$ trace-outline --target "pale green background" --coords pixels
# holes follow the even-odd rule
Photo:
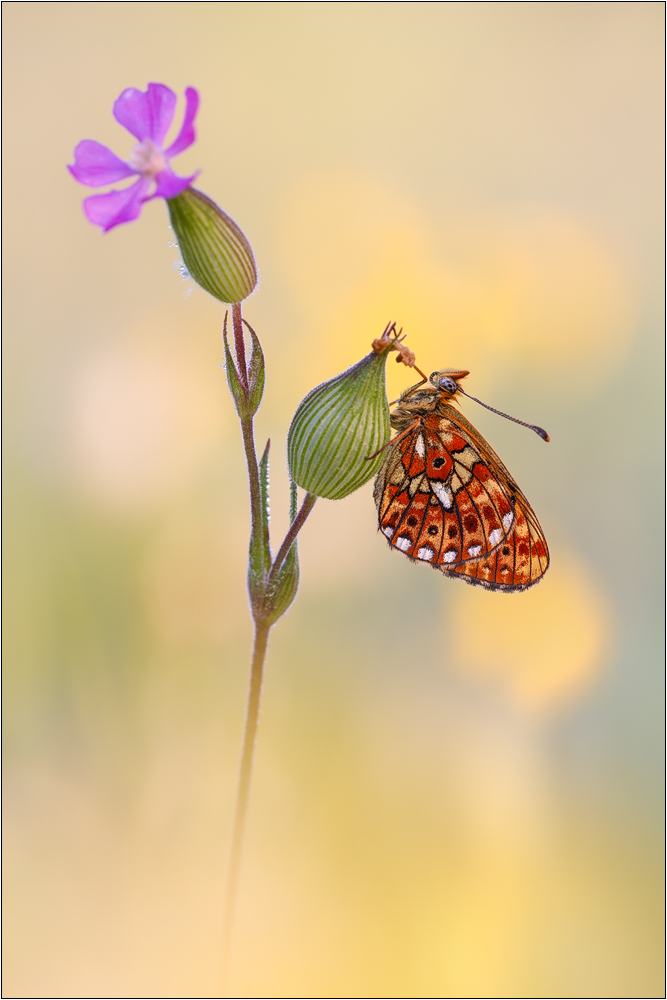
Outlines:
[[[539,588],[512,597],[473,590],[391,553],[377,532],[370,485],[342,503],[320,502],[301,538],[302,592],[272,638],[241,889],[233,995],[248,997],[662,997],[660,748],[664,526],[661,494],[662,112],[662,3],[13,3],[4,12],[5,264],[5,997],[218,997],[221,896],[248,666],[250,627],[245,594],[247,503],[239,431],[220,367],[222,309],[214,300],[179,283],[164,204],[150,203],[139,221],[102,236],[82,217],[83,190],[64,170],[79,139],[95,138],[127,157],[133,141],[110,116],[113,102],[124,87],[164,81],[179,93],[194,84],[202,95],[197,144],[174,163],[179,174],[202,167],[199,185],[241,223],[257,254],[262,284],[245,308],[267,351],[268,378],[257,438],[272,437],[275,540],[286,521],[285,435],[296,404],[310,388],[359,359],[390,318],[403,325],[422,368],[470,367],[469,392],[550,430],[550,444],[468,402],[463,409],[500,453],[535,507],[551,545],[553,567]],[[411,381],[391,362],[392,395]]]

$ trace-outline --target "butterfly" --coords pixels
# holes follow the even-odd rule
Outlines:
[[[424,562],[451,577],[492,590],[509,592],[525,590],[540,580],[550,564],[546,539],[532,508],[503,463],[475,427],[451,403],[458,393],[468,396],[458,383],[470,372],[444,368],[403,393],[390,417],[392,427],[400,433],[386,446],[386,455],[375,482],[374,495],[378,511],[379,528],[392,548],[401,551],[413,561]],[[525,423],[548,442],[549,436],[541,428]]]

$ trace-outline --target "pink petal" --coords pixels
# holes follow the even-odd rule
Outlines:
[[[180,131],[176,139],[164,153],[169,158],[176,156],[193,144],[195,140],[194,120],[198,110],[199,104],[199,96],[196,89],[189,87],[185,90],[186,104],[186,108],[183,123]]]
[[[149,197],[153,198],[157,197],[170,198],[175,197],[192,184],[195,179],[199,175],[200,171],[187,178],[178,177],[169,167],[160,172],[154,177],[157,185],[155,192]]]
[[[105,233],[116,225],[134,220],[139,216],[145,193],[148,189],[151,183],[150,179],[142,177],[128,188],[86,198],[83,203],[84,211],[90,223],[101,226]]]
[[[161,147],[174,116],[177,99],[176,94],[165,85],[150,83],[145,93],[135,88],[127,88],[114,103],[113,113],[116,120],[140,141],[149,139]]]
[[[83,140],[77,146],[74,152],[75,160],[74,165],[68,165],[69,170],[76,180],[88,186],[97,187],[117,182],[136,173],[130,166],[122,161],[110,150],[105,146],[93,140]]]

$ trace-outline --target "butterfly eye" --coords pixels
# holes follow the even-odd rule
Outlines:
[[[439,380],[439,386],[444,389],[451,393],[455,393],[458,389],[457,382],[456,384],[455,380],[449,377],[445,377]]]

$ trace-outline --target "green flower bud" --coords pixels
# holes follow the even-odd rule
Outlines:
[[[291,476],[298,485],[309,492],[328,499],[341,499],[356,490],[372,477],[381,465],[383,455],[367,460],[390,439],[389,411],[385,385],[385,369],[388,349],[380,353],[372,352],[344,373],[312,390],[299,405],[291,425],[288,438],[288,460]]]
[[[253,291],[257,283],[257,272],[252,249],[246,237],[236,223],[207,196],[194,188],[188,188],[176,197],[167,200],[172,226],[178,238],[178,245],[185,265],[191,277],[203,288],[222,302],[231,303],[241,302]]]

